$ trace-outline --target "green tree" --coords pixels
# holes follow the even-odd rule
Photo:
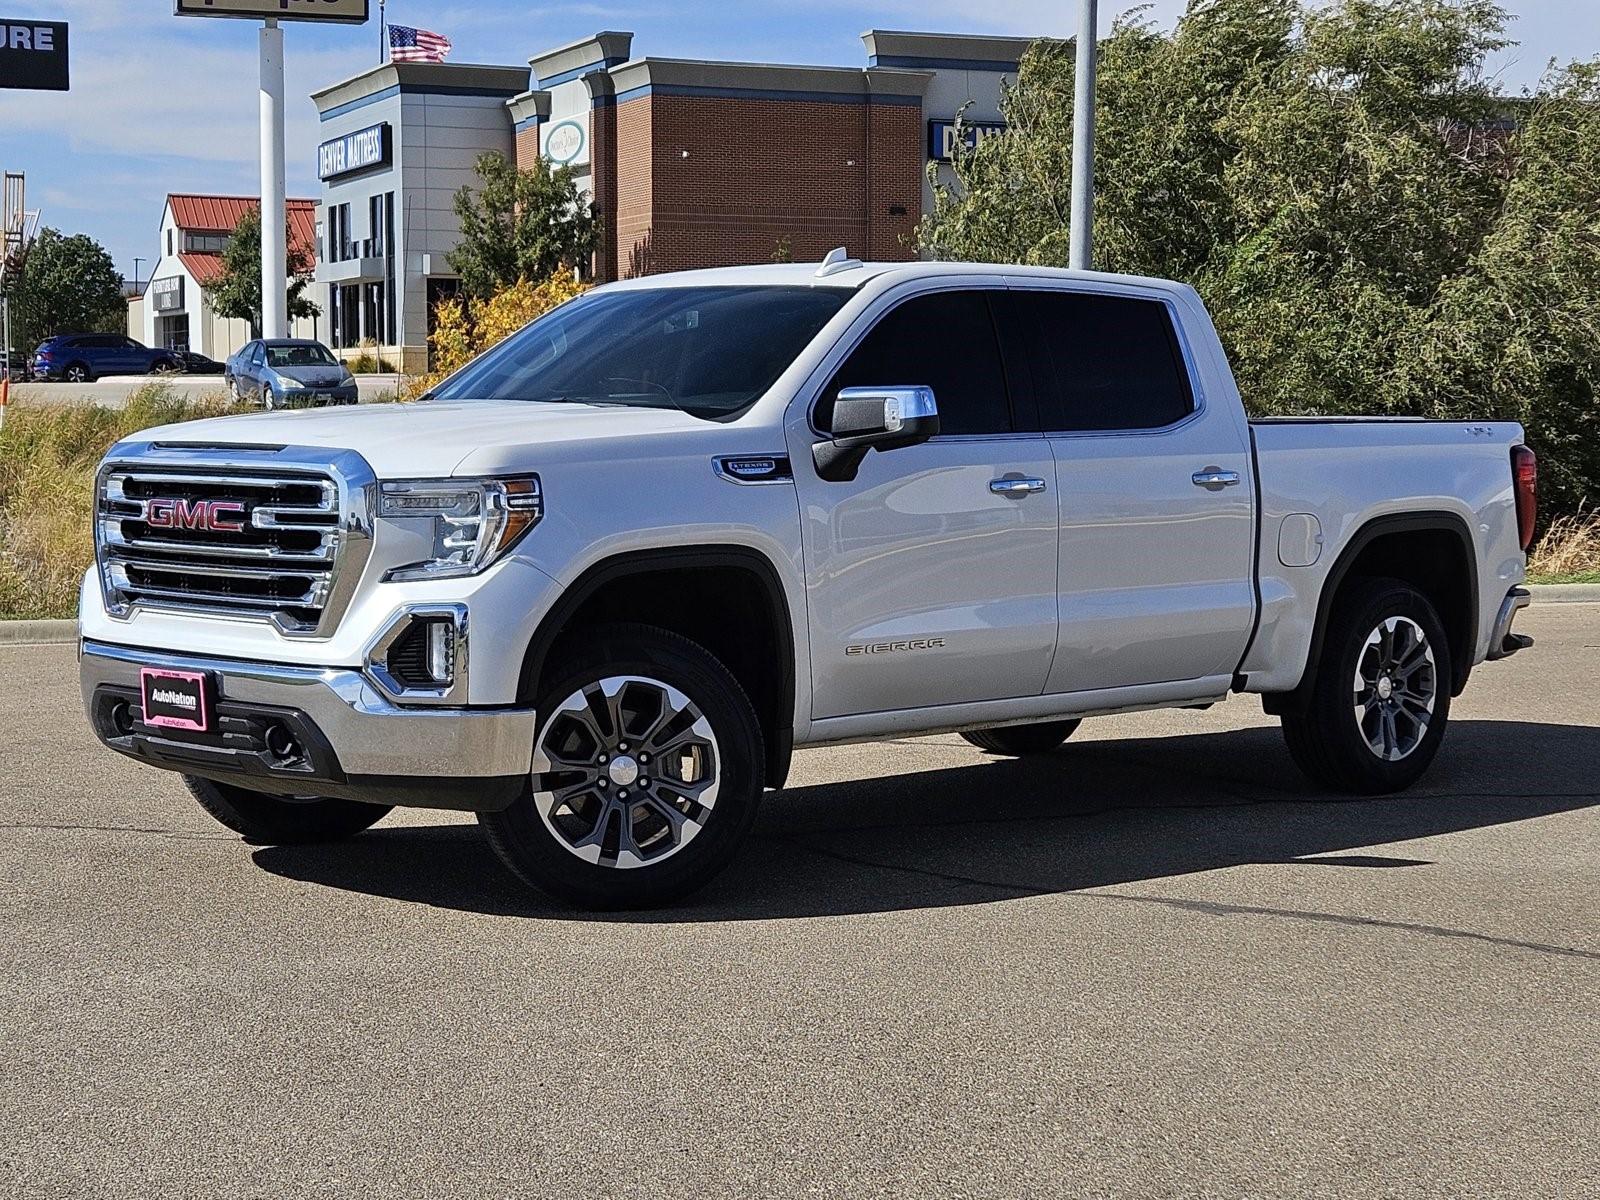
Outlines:
[[[95,240],[83,234],[66,236],[51,227],[39,232],[20,277],[12,285],[13,342],[18,349],[30,349],[52,335],[71,332],[124,332],[127,324],[127,307],[120,276],[109,253]]]
[[[455,194],[454,209],[460,224],[460,243],[447,257],[469,295],[485,299],[513,284],[546,280],[562,269],[586,272],[599,243],[599,224],[591,204],[583,198],[572,167],[553,167],[541,157],[530,169],[520,170],[499,153],[481,154],[475,166],[482,185],[476,190],[465,186]]]
[[[262,335],[262,270],[261,217],[259,208],[250,208],[244,215],[229,238],[222,255],[222,273],[205,291],[213,311],[223,317],[248,321],[253,338]],[[314,264],[306,250],[296,244],[291,231],[286,229],[287,261],[287,312],[291,320],[320,316],[320,307],[303,294],[312,280]]]
[[[1213,313],[1247,403],[1257,413],[1368,413],[1521,419],[1544,460],[1546,494],[1559,510],[1600,494],[1600,64],[1552,71],[1528,97],[1501,98],[1483,69],[1487,55],[1504,46],[1505,12],[1486,0],[1192,0],[1171,33],[1162,33],[1137,15],[1121,20],[1101,43],[1095,265],[1101,269],[1179,278],[1196,286]],[[1067,262],[1074,56],[1064,42],[1033,45],[1005,99],[1008,131],[956,156],[954,186],[940,187],[918,234],[922,248],[940,257],[1063,265]]]

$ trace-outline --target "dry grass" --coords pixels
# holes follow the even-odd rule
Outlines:
[[[121,412],[88,403],[64,404],[21,402],[8,406],[0,443],[0,619],[72,617],[76,612],[79,581],[92,559],[93,472],[106,451],[118,440],[152,426],[242,411],[221,394],[199,400],[183,400],[165,385],[150,385],[135,393]]]
[[[1529,573],[1538,582],[1600,582],[1600,512],[1591,511],[1556,518],[1530,556]]]

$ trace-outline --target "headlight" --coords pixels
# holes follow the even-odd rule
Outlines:
[[[507,552],[543,515],[542,494],[537,476],[511,479],[390,481],[380,485],[380,517],[399,522],[432,536],[432,552],[430,558],[390,570],[384,578],[399,581],[470,576],[485,570]]]

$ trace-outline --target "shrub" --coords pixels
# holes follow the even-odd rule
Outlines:
[[[569,272],[559,272],[543,282],[520,281],[485,300],[458,297],[441,300],[435,309],[435,330],[430,339],[434,360],[434,370],[413,382],[411,395],[420,395],[488,349],[552,309],[588,290],[588,285],[577,281]]]
[[[1529,574],[1537,580],[1556,581],[1600,580],[1600,512],[1590,511],[1559,517],[1552,522],[1530,557]]]
[[[247,407],[233,405],[222,393],[199,400],[184,400],[165,384],[153,384],[137,390],[121,412],[90,403],[59,404],[22,402],[9,406],[0,441],[0,619],[70,617],[76,610],[79,581],[93,558],[93,476],[100,459],[115,442],[151,426],[246,411]]]

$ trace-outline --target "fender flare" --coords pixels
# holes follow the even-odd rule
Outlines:
[[[1479,623],[1479,585],[1477,557],[1469,526],[1459,514],[1441,510],[1383,515],[1371,518],[1351,535],[1325,579],[1318,600],[1317,613],[1304,672],[1298,685],[1289,692],[1267,693],[1263,698],[1264,707],[1271,716],[1300,711],[1317,676],[1317,666],[1323,651],[1335,599],[1360,554],[1378,538],[1399,533],[1448,532],[1458,538],[1468,574],[1466,650],[1453,665],[1452,695],[1460,695],[1470,676]]]
[[[518,684],[518,703],[532,704],[551,649],[579,610],[603,588],[625,577],[669,570],[704,568],[731,568],[746,571],[759,582],[779,641],[777,710],[766,748],[767,787],[782,788],[793,753],[795,696],[795,646],[793,620],[778,571],[768,557],[754,548],[733,544],[712,544],[623,552],[603,559],[587,568],[565,589],[537,627],[526,650]]]

